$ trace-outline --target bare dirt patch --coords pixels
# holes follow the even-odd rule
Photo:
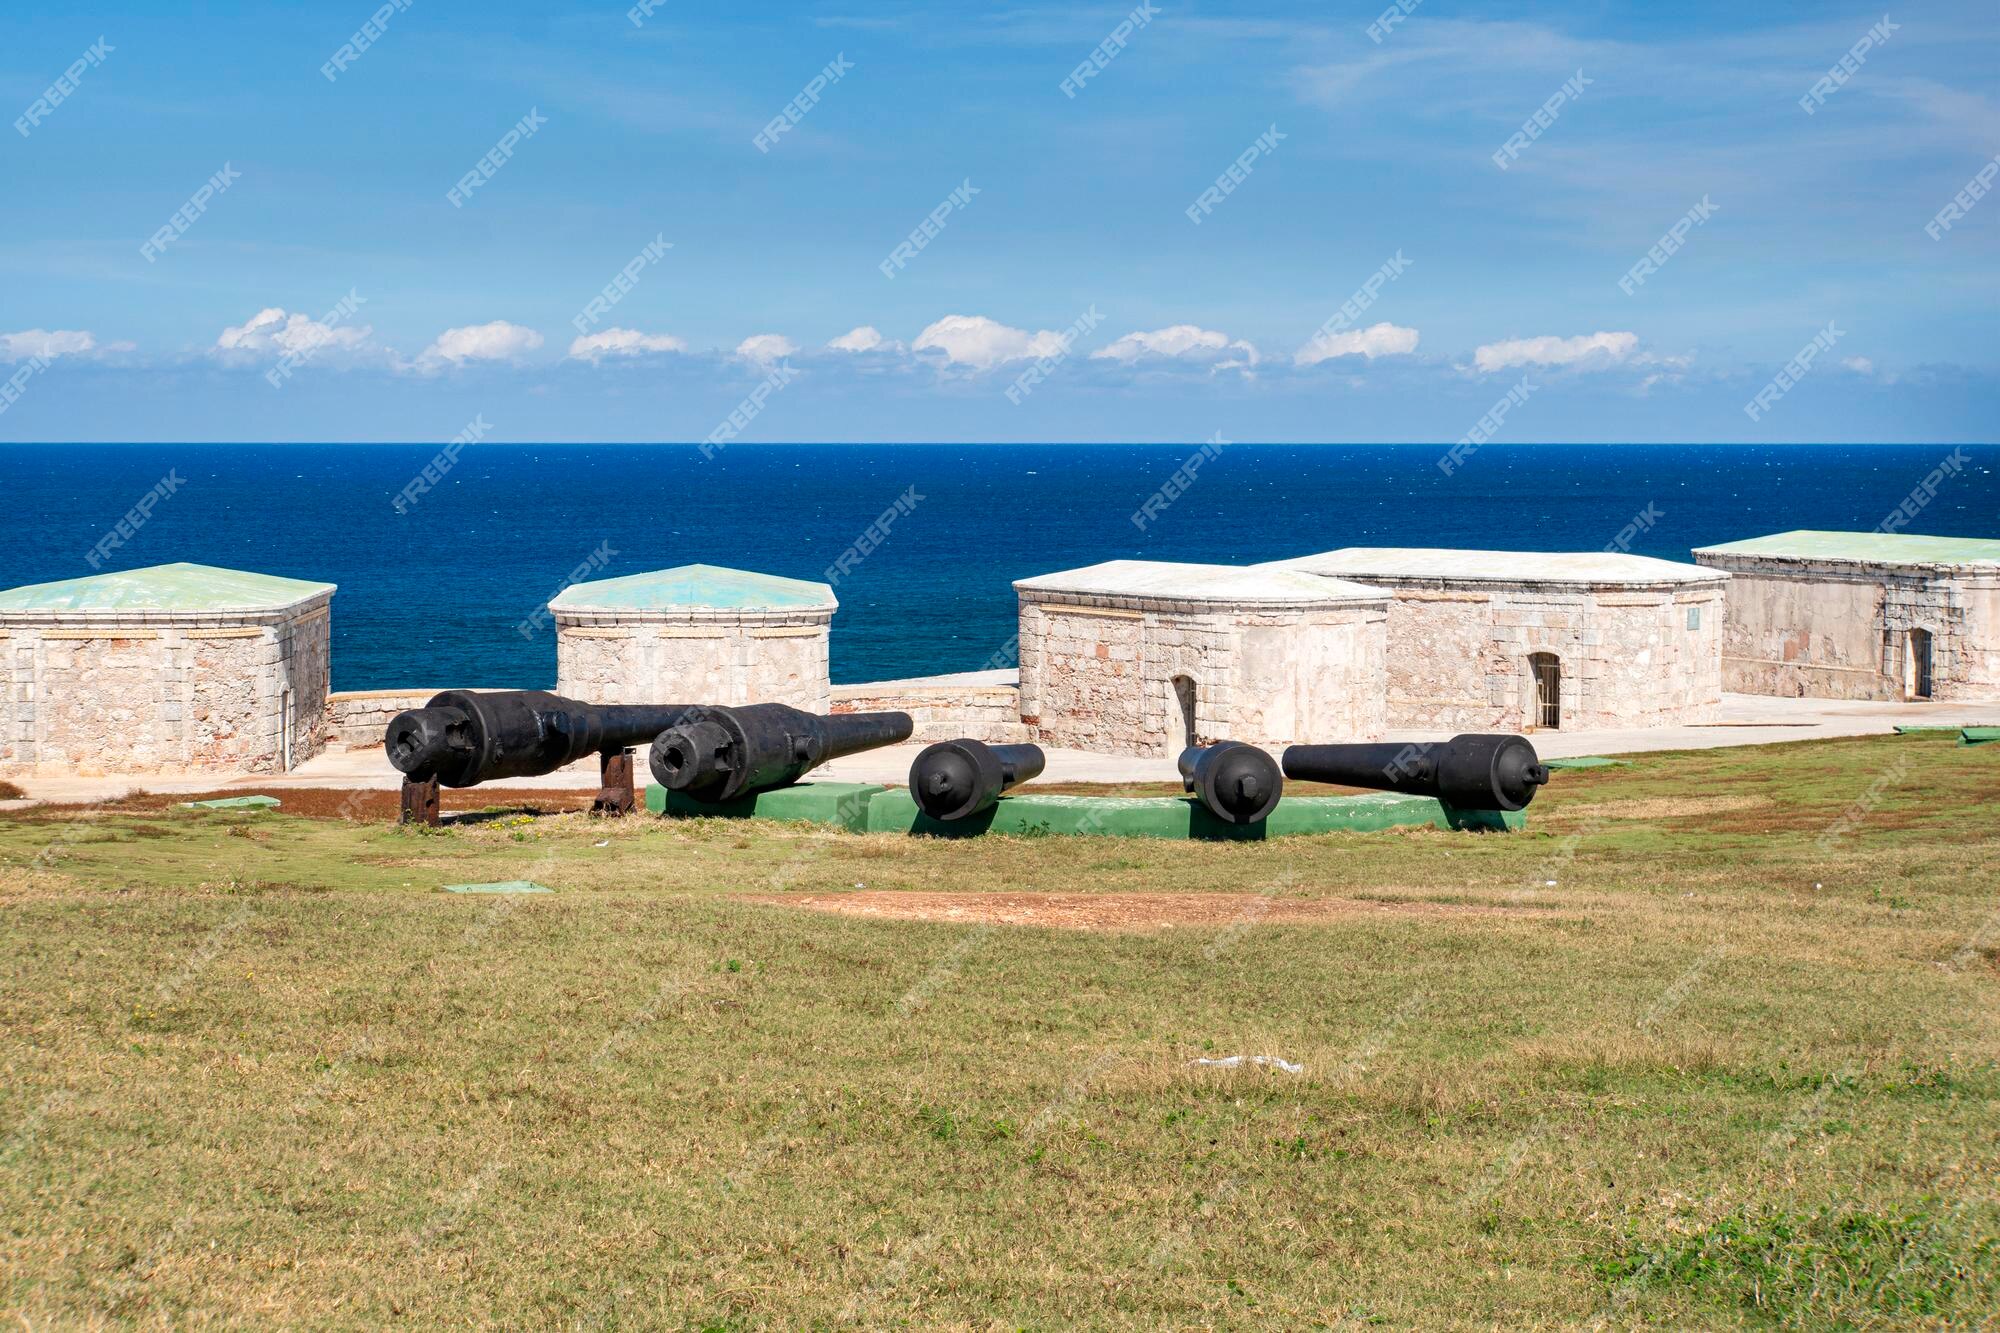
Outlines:
[[[993,924],[1110,931],[1149,931],[1181,927],[1212,928],[1243,922],[1279,924],[1324,923],[1373,916],[1475,916],[1517,914],[1506,908],[1416,901],[1275,897],[1253,894],[1169,893],[1109,893],[1101,894],[859,891],[833,894],[743,894],[746,901],[859,917],[969,924]]]
[[[262,793],[279,797],[283,814],[318,819],[343,819],[369,823],[397,821],[401,797],[395,785],[376,789],[345,789],[272,785],[265,789],[249,786],[188,793],[136,791],[113,801],[98,803],[43,803],[28,808],[23,815],[25,821],[70,819],[80,812],[95,814],[141,814],[171,810],[188,803]],[[525,789],[481,787],[441,791],[440,809],[450,814],[489,810],[527,813],[552,814],[589,809],[595,789]]]

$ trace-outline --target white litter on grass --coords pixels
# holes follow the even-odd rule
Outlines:
[[[1302,1064],[1294,1063],[1279,1057],[1262,1055],[1252,1056],[1234,1055],[1221,1058],[1197,1058],[1189,1063],[1196,1066],[1235,1068],[1247,1063],[1260,1066],[1274,1067],[1288,1073],[1297,1074],[1303,1073],[1305,1068]]]
[[[598,848],[606,847],[610,844],[608,839],[592,843],[593,847]]]

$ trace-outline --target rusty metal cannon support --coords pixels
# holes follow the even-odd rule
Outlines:
[[[993,807],[1004,792],[1041,774],[1047,759],[1041,747],[1033,744],[989,745],[969,737],[931,744],[914,761],[908,778],[910,795],[927,816],[945,823],[966,819]]]
[[[1213,816],[1229,824],[1250,824],[1265,820],[1278,804],[1284,786],[1278,763],[1264,750],[1242,742],[1224,741],[1204,747],[1190,747],[1182,752],[1177,763],[1185,786]]]
[[[720,803],[793,783],[826,760],[908,740],[914,729],[908,713],[892,712],[817,715],[776,703],[738,707],[698,707],[658,732],[649,755],[649,768],[663,787],[704,803]]]
[[[414,781],[406,777],[400,787],[400,809],[398,823],[405,825],[414,823],[434,827],[440,825],[440,785],[435,777]]]
[[[591,807],[591,813],[612,816],[623,816],[633,813],[637,805],[634,777],[635,751],[631,746],[615,751],[605,751],[600,756],[600,787]]]
[[[1462,810],[1501,811],[1522,810],[1550,777],[1531,744],[1522,736],[1502,734],[1463,734],[1444,742],[1305,745],[1288,747],[1281,760],[1285,777],[1431,797]]]

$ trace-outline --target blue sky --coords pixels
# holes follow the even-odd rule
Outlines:
[[[371,3],[16,6],[0,26],[0,386],[0,440],[446,440],[478,420],[486,440],[905,440],[1456,441],[1522,381],[1526,400],[1488,432],[1497,440],[1988,441],[2000,402],[2000,200],[1972,200],[1948,228],[1930,225],[2000,153],[2000,19],[1989,2],[1874,9],[1829,5],[1473,5],[1423,0],[1385,28],[1383,3],[1129,6],[697,5],[482,3],[411,0],[374,26]],[[448,195],[528,116],[540,122],[457,206]],[[1816,337],[1824,348],[1751,417],[1744,409]],[[1679,245],[1640,283],[1619,281],[1689,215]],[[588,303],[640,259],[622,299],[593,314]],[[832,64],[841,70],[808,105],[793,100]],[[936,235],[892,258],[937,209]],[[177,210],[227,171],[197,216]],[[1388,266],[1365,309],[1341,308]]]

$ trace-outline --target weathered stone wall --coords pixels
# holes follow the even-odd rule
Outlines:
[[[1978,579],[1958,579],[1953,596],[1959,613],[1959,631],[1951,648],[1951,663],[1947,681],[1949,699],[2000,700],[2000,575]]]
[[[1228,607],[1099,597],[1033,598],[1023,595],[1020,613],[1021,713],[1032,738],[1054,745],[1103,753],[1176,754],[1187,738],[1175,677],[1194,682],[1196,739],[1204,742],[1229,738],[1272,747],[1332,737],[1367,740],[1383,727],[1383,610],[1365,606],[1256,612]]]
[[[1295,617],[1246,616],[1241,624],[1240,669],[1226,730],[1201,736],[1203,740],[1240,739],[1269,746],[1303,743],[1339,743],[1377,738],[1387,726],[1385,657],[1387,638],[1385,611],[1311,611]]]
[[[324,600],[291,619],[271,617],[250,624],[240,617],[135,617],[129,622],[15,624],[0,632],[11,712],[0,750],[0,767],[86,775],[187,770],[279,771],[285,762],[288,725],[291,763],[298,764],[320,748],[328,677],[329,620]]]
[[[1971,574],[1961,576],[1855,564],[1702,556],[1702,562],[1732,570],[1723,650],[1725,688],[1741,693],[1842,699],[1899,700],[1906,698],[1909,632],[1916,628],[1932,635],[1933,699],[2000,699],[2000,576]]]
[[[188,644],[189,667],[184,676],[188,698],[183,707],[179,762],[189,767],[269,772],[281,768],[283,674],[275,631],[264,631],[251,636],[191,640]],[[162,763],[172,766],[177,761],[171,754]]]
[[[1017,684],[949,684],[929,678],[833,687],[830,710],[835,713],[898,711],[910,713],[914,724],[913,740],[924,744],[967,737],[991,744],[1018,744],[1032,739],[1020,717],[1020,692]]]
[[[828,711],[830,691],[829,612],[748,614],[665,619],[653,611],[631,619],[603,613],[558,613],[558,693],[599,703],[707,703],[725,705],[776,702],[816,712]]]
[[[1387,725],[1400,729],[1532,729],[1539,725],[1531,657],[1542,652],[1556,655],[1561,672],[1561,725],[1563,729],[1625,729],[1714,721],[1721,696],[1722,589],[1718,587],[1619,590],[1539,589],[1529,585],[1493,587],[1391,586],[1395,596],[1388,617]]]
[[[389,721],[399,713],[423,706],[446,687],[417,690],[343,691],[329,694],[325,700],[323,728],[326,748],[345,750],[382,748]]]
[[[281,627],[279,641],[285,688],[289,691],[284,723],[290,730],[289,762],[294,768],[326,747],[325,715],[331,677],[330,612],[324,608],[293,619]]]

